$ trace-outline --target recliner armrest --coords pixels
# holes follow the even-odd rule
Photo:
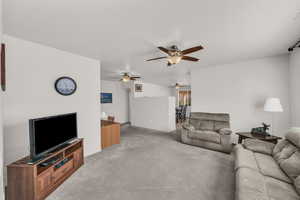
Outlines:
[[[232,130],[228,128],[222,128],[218,130],[218,133],[222,135],[228,135],[232,134]]]
[[[262,153],[268,155],[272,155],[273,150],[275,146],[275,144],[256,139],[251,139],[249,138],[244,140],[244,144],[243,145],[245,148],[254,152]]]
[[[183,128],[190,131],[194,131],[195,129],[193,125],[192,127],[192,125],[188,123],[184,123],[183,125],[182,123],[182,128]]]

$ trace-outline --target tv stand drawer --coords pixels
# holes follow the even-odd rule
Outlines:
[[[74,167],[74,163],[73,158],[71,159],[62,166],[59,168],[55,170],[54,169],[53,178],[54,182],[58,181],[60,178],[64,177],[64,175],[71,171],[72,171],[72,170]]]

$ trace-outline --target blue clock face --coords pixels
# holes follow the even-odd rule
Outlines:
[[[77,86],[75,81],[72,78],[68,77],[62,77],[58,79],[57,80],[55,83],[55,87],[56,91],[62,95],[69,95],[73,94],[76,90]]]

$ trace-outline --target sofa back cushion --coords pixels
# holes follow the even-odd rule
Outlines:
[[[300,128],[291,128],[285,136],[286,139],[281,141],[277,144],[276,145],[273,150],[273,157],[277,162],[282,170],[294,181],[296,188],[296,179],[299,187],[300,182],[299,178],[300,174]]]
[[[299,148],[300,148],[300,128],[294,127],[295,128],[291,128],[287,133],[285,136],[286,139],[293,144]]]
[[[199,124],[199,120],[191,118],[189,120],[189,124],[191,125],[196,129],[198,129],[199,125],[197,124]]]
[[[196,130],[204,130],[217,131],[223,128],[230,128],[230,119],[229,114],[215,113],[207,113],[197,112],[193,112],[192,114],[191,112],[191,117],[189,121],[190,124],[195,127]]]
[[[288,159],[291,155],[297,151],[297,147],[290,143],[289,141],[285,140],[281,140],[280,142],[276,144],[273,150],[273,152],[272,154],[275,160],[280,164],[283,160]]]
[[[297,191],[300,196],[300,176],[299,176],[294,180],[294,184]]]
[[[294,180],[295,179],[300,175],[300,152],[299,150],[295,152],[288,158],[282,160],[280,164],[281,169],[292,179]]]

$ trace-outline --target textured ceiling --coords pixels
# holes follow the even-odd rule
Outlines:
[[[115,71],[125,69],[125,65],[130,65],[131,69],[142,75],[145,81],[168,85],[177,81],[184,82],[191,68],[200,68],[204,66],[228,63],[243,60],[287,53],[287,48],[300,38],[300,0],[185,0],[153,0],[149,1],[141,0],[53,0],[49,1],[37,0],[4,0],[4,33],[85,56],[102,60],[102,78],[109,79]],[[154,46],[161,45],[170,45],[177,44],[182,49],[201,44],[205,49],[192,55],[201,59],[199,63],[184,62],[167,69],[165,61],[143,62],[146,59],[162,55]]]

